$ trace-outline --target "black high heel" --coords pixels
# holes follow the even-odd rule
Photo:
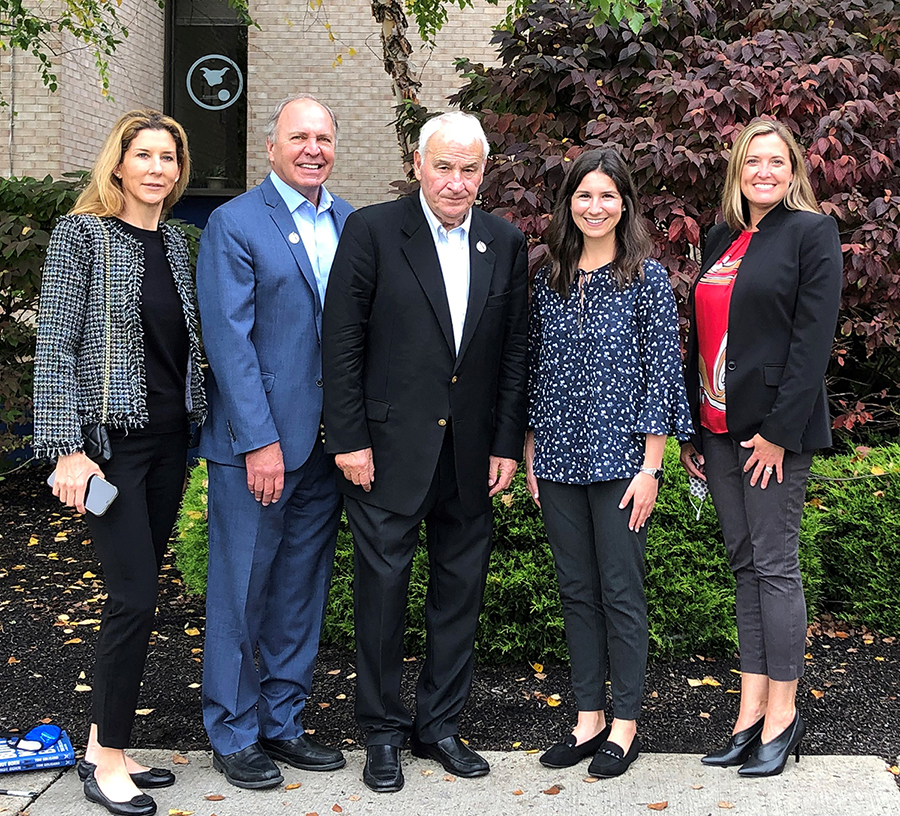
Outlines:
[[[744,764],[758,743],[763,729],[764,717],[749,727],[732,735],[727,744],[722,748],[712,752],[701,758],[702,763],[709,766],[726,767]]]
[[[738,771],[739,775],[753,777],[774,776],[782,772],[789,756],[794,753],[798,764],[800,759],[800,745],[806,730],[805,724],[798,711],[790,725],[780,734],[768,743],[759,742],[747,761]]]

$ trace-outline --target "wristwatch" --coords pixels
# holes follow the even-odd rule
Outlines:
[[[663,468],[641,467],[640,472],[647,474],[654,477],[655,479],[660,480],[663,474]]]

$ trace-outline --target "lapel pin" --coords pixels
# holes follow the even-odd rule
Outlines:
[[[291,232],[288,237],[290,242],[293,244],[299,243],[300,239],[299,235],[295,232]]]
[[[487,248],[485,243],[482,241],[478,241],[476,245],[476,248],[479,253],[485,253]]]

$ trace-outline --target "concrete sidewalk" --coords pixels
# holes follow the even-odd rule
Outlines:
[[[704,768],[696,755],[644,754],[622,778],[585,782],[587,761],[573,769],[554,771],[541,767],[534,753],[483,752],[493,768],[489,776],[473,780],[450,778],[437,763],[413,758],[407,750],[402,753],[406,786],[397,794],[373,794],[361,781],[364,751],[347,751],[347,767],[334,773],[308,773],[282,765],[286,785],[267,791],[244,791],[231,786],[212,767],[209,752],[186,753],[187,764],[174,764],[172,751],[142,750],[133,753],[143,763],[173,769],[179,779],[174,787],[150,792],[156,799],[160,816],[190,812],[198,816],[247,816],[280,814],[329,816],[334,813],[412,816],[515,816],[519,814],[589,814],[593,816],[624,816],[653,813],[648,804],[668,802],[664,812],[673,816],[706,816],[729,813],[742,816],[875,816],[900,814],[900,796],[895,779],[880,758],[859,756],[803,757],[798,765],[792,761],[780,777],[756,780],[740,779],[734,769]],[[3,775],[0,782],[5,788],[38,791],[37,798],[0,797],[0,813],[12,816],[26,807],[29,816],[99,816],[107,811],[85,800],[74,768],[62,772],[33,772]]]

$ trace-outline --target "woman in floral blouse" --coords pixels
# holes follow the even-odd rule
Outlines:
[[[535,501],[540,505],[555,562],[563,608],[578,718],[572,733],[540,757],[546,767],[568,767],[593,754],[588,773],[601,778],[624,773],[640,752],[635,725],[641,706],[647,654],[648,628],[643,582],[646,523],[656,501],[666,436],[686,439],[692,430],[682,375],[675,303],[667,274],[659,263],[647,258],[652,246],[628,168],[615,149],[586,152],[571,167],[559,192],[547,238],[552,261],[535,276],[532,295],[529,352],[529,430],[526,442],[527,485]],[[608,726],[605,717],[607,665],[616,718]]]

